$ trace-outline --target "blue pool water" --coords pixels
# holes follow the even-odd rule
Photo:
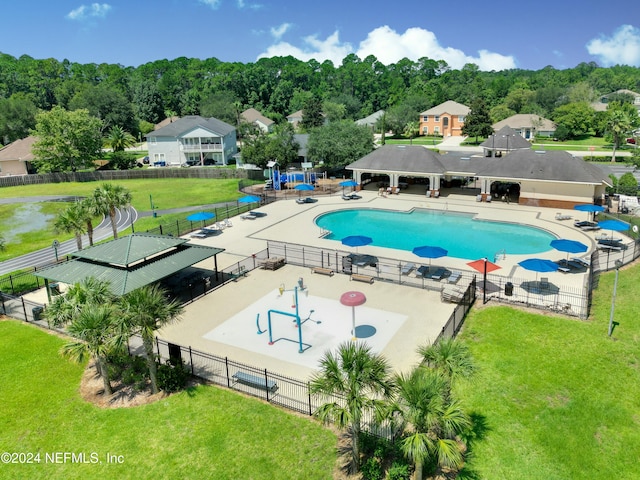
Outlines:
[[[518,224],[479,220],[473,220],[475,215],[417,209],[410,212],[398,212],[375,209],[349,209],[320,215],[315,221],[318,226],[331,232],[327,239],[339,241],[343,238],[352,235],[364,235],[374,239],[371,245],[411,251],[416,247],[426,245],[442,247],[447,250],[449,256],[472,260],[486,257],[493,260],[495,253],[504,250],[506,254],[534,254],[550,250],[550,242],[557,237],[541,229]]]

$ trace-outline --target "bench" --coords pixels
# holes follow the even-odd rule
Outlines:
[[[374,277],[372,276],[360,274],[352,274],[350,278],[353,280],[367,283],[372,284],[374,281]]]
[[[238,271],[233,271],[229,274],[230,276],[233,280],[235,283],[241,277],[246,277],[248,273],[248,269],[244,266],[240,266],[237,270]]]
[[[324,267],[313,267],[311,270],[312,273],[316,273],[331,276],[333,276],[335,272],[333,269]]]
[[[275,381],[271,380],[267,380],[263,377],[251,374],[242,371],[238,371],[231,376],[239,383],[252,387],[261,389],[274,393],[277,391],[278,387]]]

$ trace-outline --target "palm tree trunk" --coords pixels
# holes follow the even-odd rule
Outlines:
[[[113,393],[109,378],[108,371],[105,360],[100,356],[96,356],[96,365],[99,373],[103,380],[104,388],[104,396],[109,396]]]
[[[155,359],[153,348],[153,339],[145,336],[143,336],[143,343],[145,351],[147,365],[149,372],[150,381],[153,395],[159,392],[159,389],[157,383],[157,365]]]
[[[414,472],[414,480],[422,480],[423,478],[423,463],[422,461],[418,461],[416,460],[414,467],[415,467]]]
[[[116,213],[115,209],[113,209],[109,211],[109,213],[110,219],[113,232],[113,238],[117,240],[118,236],[117,227],[115,217],[116,217]]]
[[[360,431],[360,427],[359,422],[354,422],[351,429],[352,435],[352,464],[351,469],[352,473],[357,473],[359,470],[360,460],[359,439]]]
[[[92,222],[93,221],[89,220],[87,222],[87,233],[90,246],[93,246],[93,227]]]
[[[75,234],[77,245],[78,250],[82,250],[82,238],[80,233],[77,233]]]
[[[615,154],[616,152],[617,138],[614,137],[613,147],[612,154],[612,158],[611,162],[615,164],[616,158]]]

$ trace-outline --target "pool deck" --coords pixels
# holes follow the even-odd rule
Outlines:
[[[452,313],[454,305],[442,302],[439,293],[380,281],[370,284],[349,281],[349,276],[338,274],[331,277],[312,273],[309,268],[287,265],[275,271],[254,270],[245,278],[227,285],[188,305],[183,320],[159,332],[160,337],[170,341],[302,379],[307,379],[314,371],[313,365],[325,351],[350,338],[351,312],[337,301],[345,291],[356,290],[365,293],[367,300],[360,317],[356,308],[357,324],[373,325],[378,333],[366,342],[388,359],[395,371],[406,371],[418,362],[417,347],[434,340]],[[268,241],[288,242],[324,248],[345,250],[341,243],[320,238],[323,232],[313,222],[318,215],[339,209],[354,208],[376,208],[408,211],[414,208],[445,210],[477,214],[477,218],[526,224],[547,230],[562,238],[573,239],[587,244],[591,250],[596,247],[595,233],[581,231],[573,226],[573,219],[561,221],[554,219],[559,210],[498,202],[476,202],[475,195],[453,194],[435,199],[415,194],[403,194],[383,197],[372,191],[361,191],[362,199],[345,201],[340,195],[318,196],[317,203],[297,204],[294,197],[255,209],[268,215],[254,219],[233,218],[233,226],[225,229],[222,235],[205,239],[191,239],[192,243],[224,248],[225,252],[218,255],[218,266],[222,269],[266,248]],[[323,320],[320,325],[308,321],[303,327],[303,341],[314,345],[303,353],[298,353],[297,332],[294,324],[280,318],[273,321],[274,335],[280,339],[282,325],[286,325],[288,341],[280,341],[268,347],[268,333],[257,334],[256,316],[260,314],[260,329],[266,329],[268,309],[292,313],[292,292],[278,293],[278,287],[283,284],[287,290],[291,290],[301,276],[304,280],[310,300],[301,294],[301,317],[305,318],[309,309],[315,309],[313,317]],[[507,255],[495,262],[503,268],[498,274],[534,280],[537,275],[516,265],[531,255]],[[359,247],[359,252],[416,263],[421,263],[412,252],[371,246]],[[586,274],[553,272],[543,274],[550,282],[580,288],[585,284]],[[449,257],[437,258],[437,264],[452,269],[470,270],[466,260]],[[566,257],[566,253],[551,250],[535,256],[553,261]],[[576,219],[587,219],[587,213],[573,211],[559,211]],[[391,318],[399,324],[390,329],[383,323]],[[328,319],[341,318],[337,325]]]

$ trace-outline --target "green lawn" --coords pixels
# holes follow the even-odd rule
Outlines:
[[[607,336],[614,272],[602,275],[595,295],[591,319],[585,322],[521,311],[502,306],[473,310],[461,336],[469,345],[480,369],[472,384],[461,387],[461,393],[466,405],[483,418],[487,430],[472,445],[472,458],[467,468],[480,478],[503,479],[585,479],[640,478],[640,463],[636,460],[640,449],[640,372],[640,323],[640,310],[635,292],[640,281],[640,265],[620,271],[615,314],[616,327],[611,339]]]
[[[83,368],[60,357],[58,350],[64,341],[26,324],[4,320],[0,324],[0,348],[3,360],[0,364],[0,452],[40,453],[40,463],[24,465],[4,464],[0,466],[0,479],[71,479],[141,478],[290,479],[331,479],[337,458],[337,437],[313,420],[288,413],[265,403],[216,387],[201,386],[146,406],[116,409],[101,409],[85,402],[79,397],[79,383]],[[54,452],[85,453],[88,461],[94,451],[100,464],[46,463],[45,454]],[[123,463],[106,463],[107,454],[123,457]]]
[[[162,179],[127,180],[114,182],[130,190],[132,194],[132,204],[138,211],[151,211],[151,199],[157,209],[166,209],[232,201],[243,195],[238,190],[238,179],[183,179],[170,178]],[[46,226],[20,235],[17,240],[7,241],[5,250],[0,253],[0,262],[42,248],[50,247],[54,239],[62,241],[74,237],[70,234],[54,233],[53,226],[55,214],[65,208],[69,204],[58,202],[47,202],[42,204],[42,212],[53,215]],[[82,196],[90,195],[102,182],[79,182],[0,188],[0,198],[14,198],[45,195],[59,195]],[[136,226],[138,231],[150,230],[162,224],[185,218],[187,214],[176,214],[142,219]],[[14,226],[13,211],[24,204],[0,205],[0,232],[6,232]]]

